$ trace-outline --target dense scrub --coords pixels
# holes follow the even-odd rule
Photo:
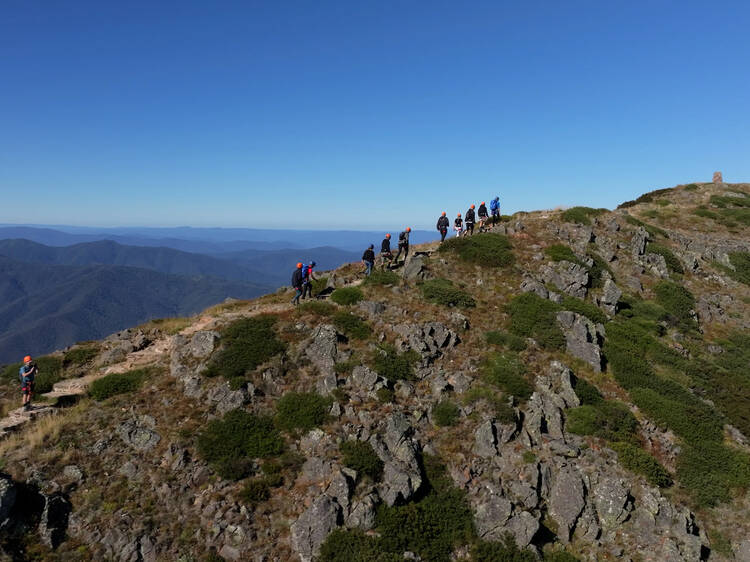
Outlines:
[[[618,460],[625,468],[631,471],[644,476],[650,484],[660,487],[667,487],[672,485],[672,479],[669,473],[655,458],[639,447],[627,442],[614,442],[611,447],[618,453]]]
[[[420,289],[424,298],[428,301],[440,305],[454,307],[471,308],[476,305],[474,298],[467,292],[455,286],[451,280],[440,278],[428,280],[420,285]]]
[[[620,209],[624,209],[629,208],[642,203],[651,203],[656,199],[664,195],[671,193],[675,188],[664,188],[645,193],[634,200],[623,202],[616,208]]]
[[[394,285],[399,285],[401,278],[396,273],[390,270],[373,270],[370,276],[366,277],[363,283],[365,285],[377,286]]]
[[[485,338],[488,344],[500,346],[508,349],[512,351],[522,351],[526,349],[527,345],[524,339],[516,335],[494,330],[496,331],[490,331],[485,334]]]
[[[470,237],[450,238],[441,245],[438,251],[442,253],[452,251],[456,253],[461,260],[487,267],[505,267],[513,264],[515,260],[509,238],[501,234],[489,233],[481,233]]]
[[[460,411],[457,405],[453,402],[449,400],[443,400],[434,405],[432,412],[432,417],[435,424],[440,427],[451,426],[456,424],[460,416]]]
[[[376,352],[373,364],[373,368],[378,374],[386,379],[392,384],[399,380],[414,380],[414,370],[413,365],[419,358],[419,354],[411,350],[400,353],[392,346],[388,345],[384,345]]]
[[[585,264],[578,258],[570,247],[564,244],[554,244],[544,248],[544,252],[547,257],[553,261],[566,261],[584,266]]]
[[[646,252],[660,255],[664,257],[667,267],[672,272],[681,274],[685,272],[680,261],[674,253],[670,249],[665,246],[649,242],[646,246]]]
[[[343,287],[334,290],[330,297],[333,302],[343,306],[356,304],[364,299],[364,295],[361,289],[357,287]]]
[[[373,449],[369,442],[353,440],[342,443],[340,447],[342,455],[342,462],[345,466],[354,470],[359,474],[365,475],[374,481],[378,481],[382,474],[384,465]]]
[[[153,374],[153,371],[143,370],[136,370],[125,373],[110,374],[92,382],[89,388],[89,393],[96,401],[101,401],[115,395],[134,391],[138,389],[146,377]]]
[[[533,392],[533,387],[524,377],[526,370],[524,365],[517,354],[509,352],[507,353],[491,353],[483,362],[481,368],[484,380],[489,383],[495,385],[507,394],[512,396],[521,401],[527,400]]]
[[[367,323],[357,316],[344,310],[342,310],[332,315],[333,323],[337,330],[350,338],[361,340],[367,339],[371,335],[372,331]]]
[[[542,347],[553,350],[562,350],[565,345],[565,338],[556,321],[556,315],[559,309],[555,303],[531,293],[525,293],[512,299],[506,308],[511,318],[509,331],[518,336],[534,338]]]
[[[591,225],[591,217],[595,217],[608,212],[608,209],[602,208],[594,208],[582,206],[577,206],[566,210],[561,214],[561,218],[564,222],[581,224],[584,225]]]
[[[288,392],[278,401],[277,406],[276,424],[281,429],[292,432],[296,430],[308,431],[325,423],[329,418],[328,414],[333,401],[316,393]]]

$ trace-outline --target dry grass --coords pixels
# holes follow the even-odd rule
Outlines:
[[[173,318],[165,318],[155,319],[138,326],[138,329],[145,331],[159,330],[169,335],[174,335],[191,325],[194,319],[185,317],[177,317]]]

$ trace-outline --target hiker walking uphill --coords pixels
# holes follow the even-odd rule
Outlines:
[[[490,202],[490,208],[492,219],[492,223],[494,227],[496,225],[500,215],[499,201],[499,197],[497,196]]]
[[[19,371],[19,377],[21,384],[21,389],[23,397],[23,408],[27,411],[31,409],[31,401],[33,394],[34,385],[35,381],[35,377],[38,371],[36,364],[32,362],[31,356],[24,356],[24,364]]]
[[[486,223],[488,218],[488,211],[485,205],[484,200],[480,205],[478,209],[477,214],[479,218],[479,232],[484,232]]]
[[[292,287],[296,290],[295,295],[292,300],[291,303],[295,305],[299,305],[299,300],[303,292],[303,280],[304,282],[302,270],[303,265],[300,261],[297,265],[295,270],[292,275],[291,282]]]
[[[390,233],[387,233],[384,238],[381,244],[380,257],[382,261],[381,266],[384,270],[387,266],[390,267],[393,257],[390,246],[390,240],[391,236]]]
[[[456,237],[460,237],[463,230],[463,221],[461,213],[457,213],[457,217],[454,221],[454,229],[456,232]]]
[[[301,298],[305,299],[307,294],[312,299],[312,282],[317,280],[314,276],[313,269],[316,265],[316,261],[311,261],[308,265],[304,266],[302,270],[303,282],[303,290]]]
[[[476,205],[472,204],[465,214],[465,224],[466,226],[465,235],[473,235],[474,226],[475,220],[475,213],[474,209]]]
[[[362,257],[362,261],[366,268],[364,272],[366,276],[370,276],[374,264],[375,258],[374,249],[374,245],[371,244],[365,251]]]
[[[399,234],[398,245],[398,251],[396,255],[394,260],[398,266],[398,261],[402,251],[404,251],[404,264],[408,256],[409,246],[409,235],[412,228],[408,227]]]
[[[449,225],[449,220],[447,219],[446,212],[442,212],[442,213],[437,222],[437,229],[441,235],[441,243],[444,241],[446,236]]]

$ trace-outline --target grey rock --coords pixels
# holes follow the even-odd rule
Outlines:
[[[326,396],[330,394],[333,390],[337,388],[338,384],[338,380],[335,372],[329,372],[322,375],[317,379],[316,384],[316,389],[319,394]]]
[[[569,542],[572,533],[585,505],[585,490],[583,481],[577,470],[569,467],[564,467],[558,473],[551,488],[549,502],[549,513],[558,525],[558,536],[563,543]]]
[[[517,545],[521,548],[526,548],[531,542],[534,536],[538,531],[540,527],[539,520],[533,515],[527,511],[520,511],[513,516],[507,523],[507,528],[513,536]]]
[[[334,471],[331,477],[329,485],[325,492],[329,496],[335,499],[342,508],[345,514],[349,511],[351,494],[355,483],[340,469]]]
[[[17,489],[12,479],[4,475],[0,474],[0,528],[7,518],[8,518],[17,498]]]
[[[352,504],[351,510],[346,519],[346,526],[350,528],[358,528],[366,531],[375,528],[376,524],[376,509],[379,502],[378,496],[374,492],[366,495],[359,500],[355,500]]]
[[[422,484],[421,468],[418,459],[418,446],[412,438],[413,430],[405,416],[400,413],[395,413],[387,420],[385,433],[382,439],[377,435],[373,435],[369,441],[378,456],[384,463],[384,472],[380,492],[380,496],[387,505],[392,506],[401,501],[408,501]]]
[[[161,437],[154,429],[155,425],[155,420],[150,416],[145,415],[133,418],[124,422],[118,426],[116,432],[125,443],[136,450],[145,451],[152,449],[160,441]]]
[[[606,226],[607,230],[611,232],[617,232],[621,229],[621,225],[620,224],[616,219],[617,218],[613,218],[608,221],[607,220]]]
[[[338,336],[334,326],[327,324],[322,324],[315,329],[309,342],[305,347],[305,353],[310,360],[321,372],[326,374],[332,372],[338,356],[338,345],[337,347]]]
[[[669,270],[667,266],[665,258],[659,254],[649,253],[642,257],[642,263],[655,275],[661,278],[669,278]]]
[[[371,301],[363,301],[358,304],[358,308],[372,317],[376,317],[380,315],[385,312],[386,308],[385,304],[381,302]]]
[[[497,448],[498,442],[496,429],[493,420],[487,420],[478,427],[475,433],[475,443],[473,451],[475,454],[481,457],[488,458],[494,457],[498,455],[498,450]]]
[[[428,259],[424,256],[412,256],[406,263],[402,272],[402,277],[408,281],[419,281],[429,279],[431,276],[430,272],[426,265]]]
[[[599,304],[608,314],[613,315],[617,312],[617,305],[622,295],[622,292],[612,280],[608,279],[604,284],[602,296],[599,300]]]
[[[533,293],[541,298],[546,299],[549,297],[549,292],[544,284],[532,278],[526,277],[522,282],[520,286],[521,292],[528,293]]]
[[[311,430],[300,439],[300,451],[307,456],[321,456],[325,455],[327,450],[331,447],[331,439],[322,429],[315,429]]]
[[[614,529],[623,523],[628,519],[633,506],[629,488],[623,479],[612,477],[604,477],[593,489],[591,494],[601,525],[605,532]]]
[[[179,378],[183,386],[183,392],[187,397],[199,398],[203,393],[202,384],[203,386],[203,379],[197,375],[187,375]]]
[[[750,560],[750,538],[739,541],[731,546],[736,560],[741,561],[745,561]]]
[[[130,480],[135,480],[139,473],[137,468],[132,461],[126,461],[118,470],[118,474],[124,476]]]
[[[723,295],[715,293],[710,293],[699,296],[696,303],[696,312],[701,323],[708,324],[716,322],[721,323],[726,323],[731,319],[726,311],[733,310],[736,305],[735,300],[731,295]]]
[[[565,294],[578,298],[584,298],[587,293],[587,286],[589,282],[589,277],[588,270],[581,265],[562,260],[543,267],[541,271],[542,280],[546,283],[552,283]]]
[[[313,501],[312,505],[291,525],[291,542],[293,550],[299,555],[302,562],[311,562],[320,552],[320,547],[330,532],[342,524],[342,513],[341,506],[332,498],[326,495],[321,495]]]
[[[67,480],[73,482],[81,482],[84,478],[84,474],[81,468],[76,465],[68,465],[63,468],[62,476]]]
[[[210,402],[214,403],[217,411],[222,414],[234,409],[240,408],[249,401],[250,397],[249,388],[253,388],[251,384],[244,385],[238,390],[231,390],[228,382],[224,382],[213,387],[208,393],[207,397]]]
[[[397,343],[401,350],[413,350],[417,352],[425,359],[433,359],[441,355],[444,350],[454,347],[461,341],[458,335],[446,326],[438,322],[429,322],[422,325],[405,323],[396,325],[392,328],[399,337]]]
[[[55,549],[64,541],[68,525],[69,517],[72,507],[70,501],[61,495],[45,496],[45,503],[38,529],[41,538],[43,543],[50,548]]]
[[[351,375],[348,379],[352,386],[368,392],[374,390],[377,383],[380,377],[376,372],[365,366],[359,365],[354,368]]]
[[[442,397],[443,393],[448,392],[453,389],[448,382],[442,375],[438,375],[430,381],[430,386],[432,395],[437,399]]]
[[[625,276],[624,281],[625,285],[637,293],[641,293],[643,290],[643,286],[639,278],[635,276],[629,275],[631,276]]]
[[[512,510],[512,505],[510,501],[503,497],[497,494],[490,494],[488,498],[476,507],[474,514],[474,519],[479,537],[486,540],[493,541],[498,541],[502,539],[504,534],[508,532],[506,524],[510,518]]]
[[[646,245],[649,239],[648,232],[640,225],[636,230],[631,240],[631,246],[632,252],[635,257],[644,255]]]
[[[566,340],[566,351],[575,357],[579,358],[588,363],[592,367],[595,372],[601,372],[601,354],[597,327],[592,322],[582,315],[568,311],[562,311],[557,314],[557,320],[563,330]]]
[[[215,349],[216,343],[220,337],[219,333],[214,331],[198,331],[191,338],[189,346],[189,353],[196,358],[205,358],[211,355]]]
[[[324,460],[319,457],[311,457],[304,462],[301,468],[301,474],[304,479],[309,482],[319,482],[328,478],[331,474],[333,470],[333,465],[329,462]]]

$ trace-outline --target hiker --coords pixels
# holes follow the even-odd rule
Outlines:
[[[35,378],[38,371],[36,364],[32,362],[31,356],[24,356],[24,364],[19,371],[19,377],[21,384],[21,389],[23,397],[23,409],[26,411],[31,410],[31,401],[33,393]]]
[[[495,226],[500,215],[499,202],[499,197],[497,196],[490,202],[490,208],[492,219],[493,226]]]
[[[454,229],[456,232],[456,237],[460,237],[463,230],[463,222],[461,213],[457,213],[457,217],[454,221]]]
[[[400,256],[402,251],[404,251],[404,264],[408,256],[409,246],[409,235],[411,231],[411,227],[407,227],[406,229],[399,234],[398,245],[398,251],[396,255],[394,260],[398,266],[398,260]]]
[[[301,296],[303,291],[303,276],[302,272],[303,264],[299,262],[296,267],[291,279],[291,284],[295,291],[295,295],[291,302],[294,305],[298,305]]]
[[[365,251],[362,257],[362,261],[366,268],[364,272],[366,276],[370,276],[375,259],[374,249],[374,245],[371,244]]]
[[[313,269],[316,265],[316,261],[311,261],[308,265],[304,266],[302,271],[303,281],[303,290],[301,298],[305,299],[307,294],[311,298],[313,298],[312,291],[312,282],[318,280],[314,276]]]
[[[390,240],[391,236],[390,233],[387,233],[381,244],[380,257],[382,261],[381,265],[384,270],[388,264],[389,268],[393,258],[390,246]]]
[[[441,243],[444,241],[446,236],[449,225],[449,220],[447,219],[446,212],[442,212],[442,213],[437,222],[437,229],[441,235]]]
[[[469,235],[473,235],[474,226],[475,220],[475,213],[474,209],[476,205],[472,204],[465,214],[465,221],[466,229],[464,234],[465,236]]]
[[[484,200],[480,205],[477,212],[479,219],[479,232],[485,232],[485,225],[487,221],[488,217],[488,211],[485,205]]]

